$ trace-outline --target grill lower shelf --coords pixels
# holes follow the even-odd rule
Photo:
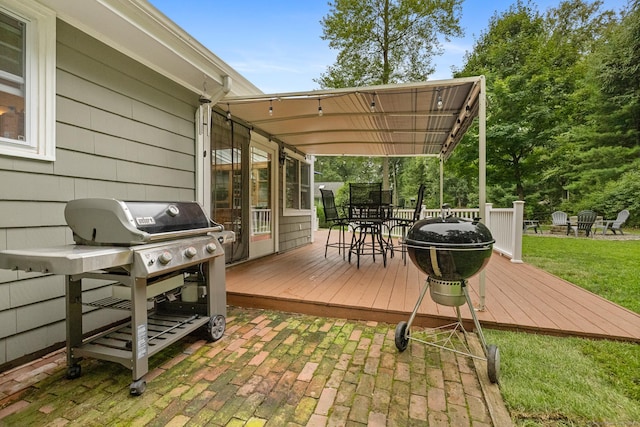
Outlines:
[[[148,315],[147,330],[147,338],[148,350],[146,357],[151,356],[190,333],[206,325],[211,320],[209,316],[156,313],[152,313]],[[73,357],[90,357],[119,363],[128,368],[132,368],[134,353],[131,347],[133,330],[130,321],[119,328],[88,339],[81,345],[72,349]]]

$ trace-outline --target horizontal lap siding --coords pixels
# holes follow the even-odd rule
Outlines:
[[[57,29],[56,116],[56,162],[46,162],[0,156],[0,249],[19,249],[73,244],[71,233],[64,219],[64,208],[68,200],[89,197],[107,197],[128,200],[193,200],[195,196],[195,168],[194,115],[198,104],[197,96],[153,71],[59,20]],[[21,358],[64,343],[65,338],[64,277],[4,270],[0,270],[0,367],[7,368]],[[129,314],[125,312],[85,308],[83,331],[88,332],[104,326]],[[110,288],[106,281],[84,281],[83,286],[83,300],[91,301],[110,295]]]

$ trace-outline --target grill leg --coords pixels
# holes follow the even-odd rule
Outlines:
[[[485,356],[489,355],[488,354],[488,349],[484,335],[473,305],[468,292],[466,279],[462,284],[462,288],[465,295],[465,298],[473,319],[476,330],[481,342]]]
[[[425,281],[425,284],[423,288],[416,304],[409,319],[406,330],[407,330],[407,335],[408,337],[409,330],[414,320],[418,310],[427,291],[429,287],[429,281],[428,277]]]
[[[71,379],[79,377],[80,373],[79,359],[75,358],[73,352],[73,348],[78,347],[82,344],[82,291],[81,287],[82,279],[77,279],[71,276],[66,276],[65,284],[66,288],[66,310],[67,314],[66,327],[67,338],[66,342],[67,372],[67,377]]]
[[[147,281],[143,278],[135,278],[133,282],[132,291],[132,322],[131,326],[132,330],[132,377],[134,382],[141,379],[148,371],[148,359],[147,302],[146,295]]]

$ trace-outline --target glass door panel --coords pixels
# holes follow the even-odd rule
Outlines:
[[[273,175],[274,169],[273,160],[275,157],[275,151],[256,146],[251,146],[251,175],[250,194],[251,202],[250,206],[251,214],[251,239],[250,254],[251,258],[268,254],[273,253],[274,249],[274,224],[275,216],[273,210]]]

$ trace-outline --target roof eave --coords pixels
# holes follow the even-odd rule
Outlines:
[[[233,95],[242,95],[262,93],[258,88],[206,48],[145,0],[36,0],[57,13],[57,17],[64,21],[161,74],[195,93],[202,93],[205,80],[210,95],[218,99],[226,94]]]

